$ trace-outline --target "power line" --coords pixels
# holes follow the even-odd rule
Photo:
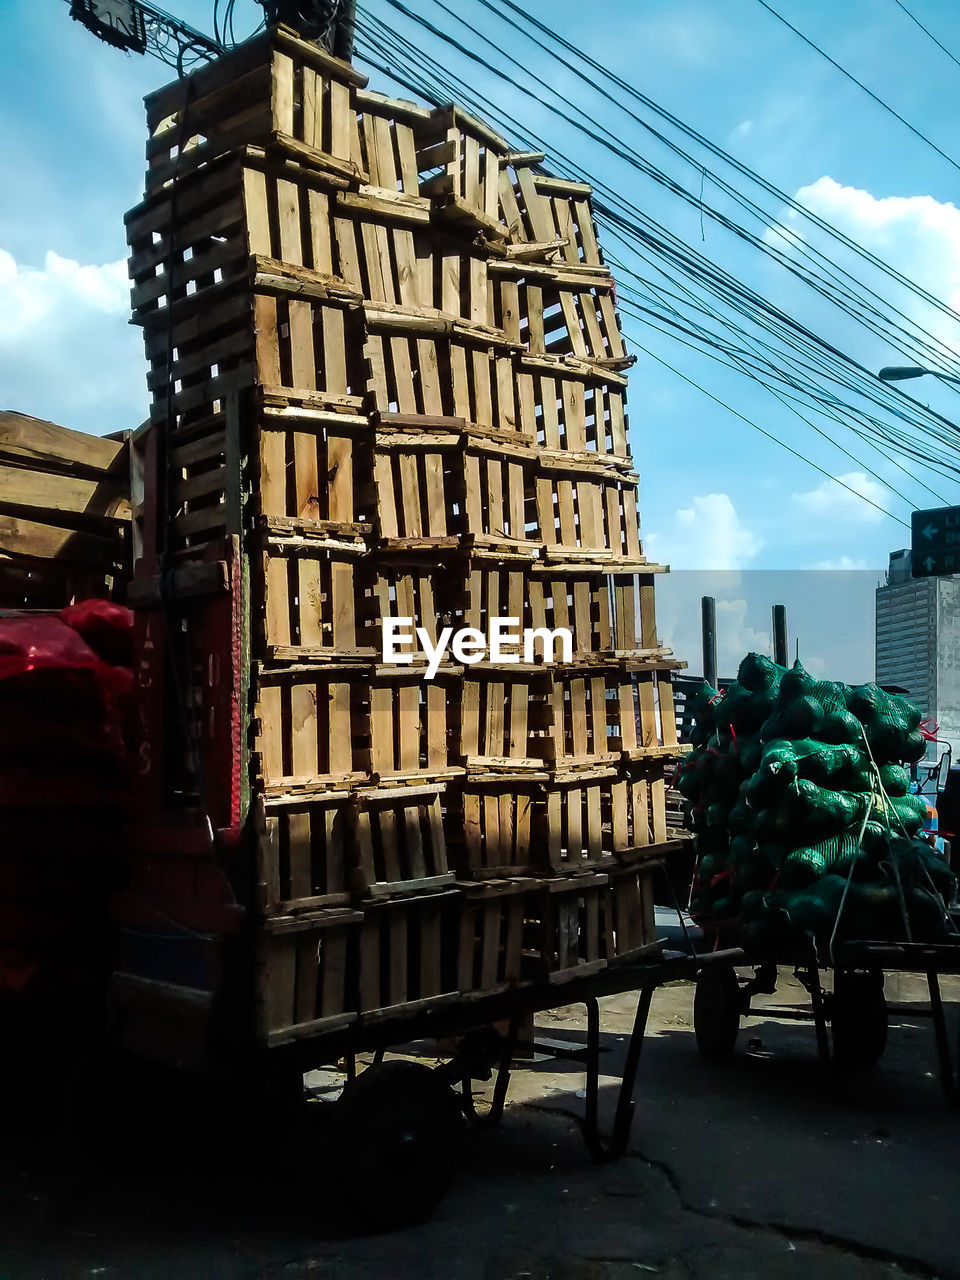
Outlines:
[[[954,320],[960,322],[960,314],[810,209],[792,197],[628,82],[575,46],[511,0],[497,0],[501,5],[515,13],[524,23],[545,35],[619,90],[648,109],[770,195],[846,248],[857,254],[875,268]],[[483,5],[523,34],[532,43],[600,92],[595,80],[587,76],[520,25],[495,9],[489,0],[479,0]],[[703,166],[669,139],[631,113],[627,113],[668,147],[703,172]],[[714,171],[706,170],[712,181],[726,191],[735,192]],[[750,205],[770,223],[778,221],[750,201]],[[609,100],[620,103],[604,92]]]
[[[767,431],[754,421],[741,413],[647,348],[639,344],[634,344],[641,350],[664,367],[752,428],[813,468],[824,476],[872,506],[891,519],[909,529],[910,525],[837,477],[788,445],[778,437]]]
[[[559,117],[663,185],[692,204],[697,204],[697,198],[666,175],[652,167],[634,152],[628,150],[605,129],[606,137],[518,83],[514,78],[437,27],[421,15],[412,11],[400,0],[386,0],[390,5],[451,46],[507,83],[541,103]],[[786,255],[707,205],[707,211],[728,229],[779,262],[786,270],[825,296],[858,323],[877,333],[876,325],[870,323],[860,309],[850,304],[842,292],[838,294],[828,287],[825,292],[822,277],[809,275],[792,264]],[[954,366],[945,362],[941,355],[921,340],[922,353],[919,358],[948,369]],[[916,354],[915,349],[904,346],[887,328],[878,334],[905,354]],[[463,23],[473,34],[473,27],[439,0],[433,0],[439,7]],[[949,348],[938,339],[934,339],[945,353],[952,355]],[[496,43],[481,35],[483,39],[501,53]],[[506,59],[527,70],[507,53]],[[893,325],[899,332],[905,333],[901,326]],[[547,83],[533,75],[542,84]],[[548,85],[550,92],[557,93]]]
[[[903,12],[906,16],[920,28],[937,47],[960,68],[960,60],[944,45],[940,41],[900,0],[894,0],[894,2]]]
[[[883,394],[889,397],[896,391],[900,398],[909,400],[914,410],[923,408],[907,397],[903,397],[903,393],[884,384],[879,384],[869,372],[854,364],[859,376],[865,380],[863,385],[870,389],[867,393],[869,398],[873,399],[878,404],[883,402],[877,397],[877,388],[882,389]],[[640,231],[635,224],[631,225],[618,214],[616,219],[621,225],[621,229],[628,235],[632,233],[638,242],[653,248],[655,252],[663,253],[665,251],[663,242],[657,240],[646,233]],[[412,77],[408,77],[407,82],[413,84],[419,92],[425,92],[425,96],[436,98],[436,94],[424,81],[423,77],[424,67],[422,51],[418,48],[414,49],[406,42],[411,50],[415,65],[420,66],[420,73]],[[447,75],[439,76],[436,72],[436,68],[432,68],[436,78],[442,82],[444,92],[468,103],[471,103],[471,96],[462,84],[453,80]],[[389,46],[381,46],[389,61],[396,52],[396,33],[380,24],[388,34]],[[493,114],[510,120],[512,124],[520,128],[521,136],[525,132],[529,136],[529,131],[525,131],[500,108],[499,108],[485,100],[487,112],[492,110]],[[934,431],[938,427],[942,436],[941,423],[948,428],[951,433],[956,431],[955,425],[939,415],[932,415],[936,421]],[[689,249],[684,246],[682,241],[678,241],[663,228],[659,227],[659,231],[680,246],[680,254],[690,255]],[[770,326],[771,315],[776,315],[775,312],[760,316],[755,312],[751,319],[755,322],[759,319],[760,323]],[[679,264],[684,270],[690,271],[689,259],[674,256],[674,262]],[[886,407],[900,417],[907,420],[901,410],[893,406],[888,402]],[[834,349],[817,338],[816,341],[826,348],[831,355],[841,354]],[[794,324],[780,313],[778,323],[782,325],[787,323]],[[474,109],[484,115],[485,107],[474,105]],[[381,68],[388,74],[393,74],[391,67]],[[549,149],[538,139],[538,143],[542,149]],[[658,224],[653,223],[648,219],[644,220],[655,228]],[[733,302],[735,306],[742,310],[742,303]],[[628,208],[623,200],[618,201],[623,208]],[[716,292],[717,286],[713,282],[710,287]],[[395,72],[396,63],[394,59],[391,64]],[[758,301],[754,294],[753,300],[755,307]],[[726,301],[730,302],[729,291],[726,296]],[[703,266],[696,269],[702,273]],[[617,200],[616,193],[610,193]],[[804,330],[808,337],[814,337]],[[927,415],[931,416],[931,411],[927,410]],[[931,429],[928,422],[927,431]],[[764,307],[768,304],[760,303]],[[700,262],[705,262],[701,257]],[[599,211],[603,211],[601,205]],[[863,393],[863,386],[860,391]],[[571,166],[576,170],[576,166]]]
[[[878,105],[889,114],[895,118],[916,137],[925,143],[960,173],[960,164],[944,151],[861,81],[829,55],[818,45],[795,27],[765,0],[756,0],[760,5],[776,18],[806,44],[828,62],[846,78],[857,86]]]
[[[926,413],[928,420],[926,427],[922,427],[892,402],[890,394],[894,389],[877,382],[873,375],[822,340],[766,304],[754,294],[738,285],[731,291],[731,278],[724,279],[724,274],[715,268],[713,276],[709,275],[710,268],[701,257],[699,266],[695,262],[696,255],[663,228],[658,229],[666,239],[660,240],[644,230],[628,217],[609,209],[621,233],[659,254],[667,254],[666,259],[686,272],[693,272],[691,279],[699,279],[720,297],[725,298],[725,305],[732,305],[741,311],[745,305],[755,308],[749,317],[752,323],[759,323],[768,328],[773,324],[775,328],[770,331],[782,330],[786,325],[794,325],[797,331],[791,336],[788,328],[786,338],[783,332],[778,333],[779,341],[788,340],[794,347],[798,341],[810,345],[811,339],[814,345],[810,348],[815,358],[821,361],[821,374],[823,370],[822,362],[828,355],[848,362],[852,376],[859,380],[860,385],[856,389],[860,395],[866,394],[871,400],[913,427],[941,438],[945,436],[944,427],[952,434],[956,433],[955,425],[919,405],[910,398],[899,393],[899,398],[908,400],[914,412]],[[365,39],[384,60],[387,65],[368,56],[366,60],[399,83],[412,88],[430,101],[445,101],[452,97],[460,100],[482,115],[492,112],[494,116],[511,121],[511,125],[517,127],[519,136],[531,137],[529,130],[522,128],[501,108],[480,97],[485,106],[477,104],[475,95],[470,93],[463,84],[447,71],[425,63],[421,47],[412,45],[391,28],[373,18],[373,22],[383,33],[383,37],[378,39],[377,30],[363,23],[361,33]],[[862,431],[839,417],[838,410],[842,409],[848,414],[852,412],[857,413],[863,419],[862,411],[840,402],[832,395],[824,402],[823,393],[813,389],[809,383],[803,384],[789,378],[780,378],[786,383],[816,401],[813,407],[816,412],[825,414],[846,427],[866,441],[887,461],[894,461],[874,440],[870,440]],[[900,435],[895,435],[890,428],[883,427],[884,437],[890,447],[939,471],[936,461],[929,453],[922,453]],[[781,403],[785,403],[782,396],[745,367],[742,352],[738,358],[734,353],[732,366],[761,382],[773,394],[777,394]],[[430,24],[425,24],[419,15],[413,14],[402,4],[393,5],[421,25],[426,25],[449,43],[454,43]],[[656,227],[652,220],[646,219],[611,192],[611,196],[626,210]],[[846,386],[849,391],[854,389],[849,376],[839,376],[834,372],[832,379]],[[500,72],[501,77],[526,93],[514,80]],[[866,421],[878,429],[882,426],[868,415]],[[918,479],[899,463],[894,462],[912,479]],[[464,51],[475,60],[483,62],[472,50]],[[845,454],[869,471],[861,461],[848,453]],[[541,141],[537,139],[539,150],[550,150]],[[671,250],[665,241],[671,241],[680,248]],[[803,414],[797,414],[809,425],[818,430]],[[925,483],[924,488],[935,496],[940,497]],[[789,451],[800,458],[804,456],[788,447]],[[577,170],[570,162],[566,161],[567,166]],[[545,103],[550,110],[556,110],[549,103]],[[821,349],[824,355],[817,356],[816,352]],[[821,468],[816,468],[824,474],[829,474]],[[438,96],[436,85],[442,90]],[[784,405],[795,413],[791,405]],[[729,323],[721,318],[721,323]]]

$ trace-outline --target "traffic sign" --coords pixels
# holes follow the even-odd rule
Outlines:
[[[912,512],[911,522],[912,542],[911,551],[912,577],[924,577],[960,573],[960,506]]]

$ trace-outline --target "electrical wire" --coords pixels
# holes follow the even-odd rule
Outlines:
[[[949,58],[960,68],[960,60],[944,45],[940,41],[900,0],[893,1],[911,21]]]
[[[410,88],[429,100],[436,101],[453,98],[461,100],[480,115],[485,114],[483,106],[475,101],[476,96],[464,92],[465,87],[446,71],[435,65],[428,68],[423,59],[422,49],[413,46],[395,31],[373,17],[370,21],[364,15],[359,25],[358,33],[364,45],[363,58],[405,87]],[[918,413],[927,418],[923,430],[942,440],[952,435],[951,443],[955,445],[956,426],[940,416],[923,410],[923,406],[900,393],[901,405],[896,403],[889,394],[893,389],[877,382],[873,375],[854,362],[841,380],[852,388],[854,376],[861,382],[858,389],[861,395],[868,387],[873,402],[915,428],[920,426],[912,415]],[[944,456],[926,452],[893,433],[889,427],[885,428],[886,434],[883,438],[887,447],[878,444],[876,438],[870,438],[862,428],[854,433],[868,443],[881,457],[897,466],[910,478],[922,484],[925,489],[940,500],[941,496],[893,459],[888,449],[896,449],[903,454],[934,468],[944,461]],[[850,408],[832,395],[826,399],[808,384],[804,385],[795,378],[783,380],[791,390],[783,389],[778,394],[768,384],[766,388],[776,395],[793,412],[798,412],[794,406],[786,403],[795,390],[816,398],[816,403],[807,407],[831,417],[840,424],[854,430],[853,426],[840,415],[840,409],[849,414]],[[795,323],[781,314],[777,319],[775,310],[765,315],[755,311],[753,319],[763,321],[766,327],[780,330],[779,337],[783,339],[783,325]],[[619,228],[626,242],[639,231],[647,235],[645,243],[649,245],[649,234],[635,222],[632,226],[621,216],[623,224]],[[732,352],[727,348],[728,363],[742,372],[748,372],[743,351]],[[811,337],[823,345],[816,335],[804,334],[801,327],[800,333],[792,335],[793,345],[810,344]],[[726,301],[736,307],[737,299],[720,277],[720,291],[725,293]],[[839,354],[826,343],[819,355],[822,367],[819,372],[823,374],[822,357],[834,358]],[[882,425],[877,419],[861,414],[862,424],[873,426],[877,435]],[[689,258],[686,264],[691,279],[705,280],[699,267],[689,271],[692,264]],[[746,305],[756,307],[757,297],[746,292]],[[419,16],[413,14],[402,5],[394,4],[415,20],[419,22]],[[706,279],[707,285],[717,292],[719,281]],[[703,344],[705,340],[703,333],[695,332],[693,337]],[[662,255],[666,246],[662,243],[653,246]],[[494,108],[494,114],[509,119],[504,111]],[[771,369],[768,361],[763,372],[769,380]],[[863,466],[862,461],[847,451],[840,450]],[[911,408],[905,412],[902,401],[908,402]],[[535,139],[541,150],[547,150],[540,140]],[[817,429],[804,415],[800,415],[803,420]],[[886,481],[880,481],[887,487]],[[864,466],[864,470],[872,470]]]
[[[699,205],[703,211],[702,190],[705,177],[763,225],[765,235],[772,229],[790,241],[793,253],[823,261],[828,276],[842,289],[856,291],[871,313],[878,315],[875,301],[889,307],[888,301],[820,251],[790,233],[780,220],[651,125],[623,104],[624,93],[645,105],[712,152],[794,211],[802,214],[823,232],[901,285],[905,285],[925,301],[960,321],[960,313],[955,312],[828,223],[791,198],[634,88],[517,7],[512,0],[498,0],[509,10],[518,14],[529,26],[525,26],[497,8],[491,0],[479,0],[480,4],[522,34],[536,47],[545,52],[561,66],[602,96],[699,173],[700,185]],[[900,318],[937,345],[945,372],[958,367],[955,350],[900,311],[893,309]],[[588,77],[574,62],[562,57],[532,34],[529,25],[551,36],[556,42],[592,69],[593,75]],[[598,83],[597,76],[612,82],[620,92],[615,97]]]
[[[765,0],[756,0],[760,5],[791,31],[808,46],[828,62],[847,79],[859,88],[885,111],[896,119],[916,137],[927,145],[960,173],[960,164],[882,99],[865,84],[834,59],[829,54],[792,24]]]
[[[839,244],[855,253],[879,271],[952,319],[960,322],[960,313],[911,280],[800,202],[792,197],[664,107],[568,41],[511,0],[498,0],[499,4],[516,14],[526,25],[522,26],[497,10],[489,0],[478,1],[523,33],[527,39],[587,84],[599,91],[596,77],[602,78],[716,157]],[[587,76],[531,33],[529,27],[538,31],[588,67],[594,75]],[[638,117],[632,116],[669,148],[689,159],[691,164],[703,171],[703,166],[657,130],[653,130]],[[715,172],[704,170],[714,183],[720,185],[724,182]]]
[[[652,351],[639,344],[634,344],[644,353],[733,415],[829,479],[904,527],[910,528],[909,522],[903,520],[808,458],[712,393]]]
[[[881,314],[865,299],[858,299],[858,306],[849,298],[850,284],[859,289],[858,282],[847,273],[848,283],[839,282],[839,290],[822,276],[813,276],[797,268],[788,254],[734,222],[690,192],[626,146],[608,130],[594,121],[587,124],[526,89],[527,93],[574,127],[693,206],[708,214],[731,232],[775,259],[788,271],[826,297],[858,323],[872,330],[876,330],[876,320],[870,321],[866,313]],[[906,335],[907,331],[894,322],[892,330],[884,322],[883,337],[904,354],[936,364],[946,372],[955,367],[955,360],[943,361],[943,354],[953,358],[951,350],[940,339],[932,339],[939,345],[939,351],[920,339],[920,354],[899,339],[897,333]],[[421,15],[414,14],[401,0],[386,0],[397,10],[414,19],[432,33],[471,59],[517,88],[522,87],[498,65],[494,65],[431,23]],[[498,52],[499,56],[519,68],[566,104],[567,100],[550,85],[509,54],[502,51],[497,43],[478,32],[478,36]],[[473,32],[473,27],[442,0],[433,0],[438,7]]]

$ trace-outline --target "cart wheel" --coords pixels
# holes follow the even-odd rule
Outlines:
[[[886,1047],[888,1028],[887,1008],[883,988],[883,974],[878,971],[839,971],[836,976],[836,988],[831,1005],[831,1015],[834,1057],[837,1065],[846,1067],[873,1066],[879,1061]]]
[[[694,1028],[698,1049],[705,1059],[712,1062],[720,1061],[732,1054],[740,1026],[741,998],[739,982],[735,969],[730,965],[707,964],[697,975],[694,1003]]]
[[[336,1171],[344,1211],[356,1226],[368,1230],[388,1230],[423,1221],[443,1198],[456,1171],[462,1144],[463,1120],[454,1092],[432,1069],[416,1063],[396,1060],[372,1066],[346,1085],[336,1108]]]

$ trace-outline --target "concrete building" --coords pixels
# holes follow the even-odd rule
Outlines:
[[[940,724],[940,736],[952,743],[954,760],[960,759],[960,575],[914,579],[911,575],[911,552],[905,549],[891,553],[885,583],[876,590],[876,630],[875,669],[877,684],[902,686],[927,717],[934,719]]]

